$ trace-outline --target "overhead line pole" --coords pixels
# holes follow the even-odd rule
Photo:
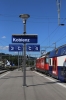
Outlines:
[[[58,15],[58,25],[60,25],[60,0],[58,1],[59,0],[55,0],[57,1],[57,5]]]

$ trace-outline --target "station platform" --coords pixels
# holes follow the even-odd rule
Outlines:
[[[7,72],[7,70],[0,70],[0,74]]]
[[[22,71],[17,69],[18,70],[10,71],[12,72],[7,72],[4,74],[0,76],[0,100],[66,100],[66,88],[62,87],[55,83],[59,83],[58,82],[57,80],[53,82],[54,81],[47,80],[49,79],[42,76],[39,74],[36,73],[38,72],[27,70],[26,73],[26,86],[23,86],[23,73]]]

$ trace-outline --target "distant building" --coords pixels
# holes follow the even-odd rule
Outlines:
[[[5,65],[6,66],[11,66],[10,63],[11,62],[7,60],[7,61]]]

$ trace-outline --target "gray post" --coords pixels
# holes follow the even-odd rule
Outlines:
[[[26,43],[24,43],[24,47],[23,51],[24,49],[23,53],[24,51],[24,55],[23,66],[24,64],[23,69],[23,76],[24,74],[23,81],[23,86],[26,86]],[[24,33],[23,33],[25,36],[26,32],[26,20],[23,21],[25,21],[24,24]]]
[[[23,86],[26,86],[26,43],[24,43],[23,51],[24,55],[23,66],[23,76],[24,74],[23,79]],[[24,30],[23,34],[26,35],[26,20],[31,16],[27,14],[21,14],[19,17],[23,19],[24,29]]]
[[[23,63],[24,59],[23,58],[23,52],[24,50],[22,52],[22,73],[23,71],[23,67],[24,69]],[[24,46],[22,47],[24,48]]]
[[[29,68],[30,66],[30,55],[29,53],[29,59],[28,57],[29,64]]]
[[[19,69],[19,50],[18,52],[18,71]]]

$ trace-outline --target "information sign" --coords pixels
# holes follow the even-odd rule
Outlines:
[[[37,43],[37,35],[35,34],[21,34],[23,35],[19,34],[14,34],[16,35],[12,35],[12,43]]]
[[[27,51],[40,51],[40,45],[27,45]]]
[[[19,45],[15,44],[17,45],[13,44],[9,44],[9,51],[23,51],[23,45]]]

